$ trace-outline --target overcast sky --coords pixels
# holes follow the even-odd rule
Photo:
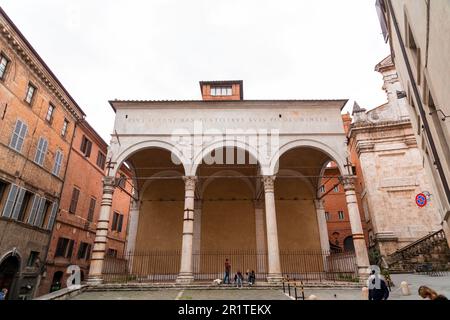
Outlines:
[[[347,108],[355,101],[369,109],[386,102],[381,75],[374,71],[374,66],[390,53],[383,40],[373,0],[189,0],[182,1],[164,0],[0,0],[0,4],[86,113],[87,119],[108,143],[113,126],[114,114],[107,101],[113,99],[200,99],[199,80],[244,79],[244,99],[352,99]]]

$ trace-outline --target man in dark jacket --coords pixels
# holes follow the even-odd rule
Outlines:
[[[376,280],[376,277],[372,276],[368,279],[371,283],[371,284],[369,288],[369,300],[374,300],[378,301],[383,300],[387,300],[389,296],[389,290],[386,284],[385,280],[379,277]],[[377,285],[377,280],[379,283],[379,285]]]

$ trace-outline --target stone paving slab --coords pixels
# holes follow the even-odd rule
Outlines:
[[[88,290],[76,296],[70,298],[76,300],[127,300],[131,299],[140,300],[244,300],[291,300],[291,298],[285,295],[280,288],[245,288],[226,287],[225,289],[209,288],[193,288],[189,287],[183,288],[142,288],[116,289],[106,289],[104,286],[102,291],[92,290]],[[450,275],[433,277],[433,276],[409,274],[395,274],[391,276],[395,286],[391,288],[389,300],[423,300],[418,294],[418,289],[421,285],[425,285],[450,298]],[[361,288],[353,287],[305,287],[304,291],[305,299],[314,294],[320,300],[363,300]],[[403,296],[401,290],[400,283],[404,281],[408,282],[411,292],[411,296]],[[301,292],[298,288],[298,296],[301,297]],[[294,295],[293,288],[290,296]]]

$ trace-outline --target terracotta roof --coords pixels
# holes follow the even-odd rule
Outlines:
[[[381,72],[387,69],[395,68],[395,66],[392,60],[392,58],[390,54],[375,66],[375,71],[380,72]]]

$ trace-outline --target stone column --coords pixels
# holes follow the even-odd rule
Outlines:
[[[185,198],[184,215],[183,232],[182,245],[181,262],[180,271],[178,276],[176,280],[177,283],[190,283],[194,281],[193,272],[192,254],[193,252],[193,233],[194,211],[195,187],[197,178],[193,176],[184,176],[185,186]]]
[[[264,220],[264,203],[260,200],[254,200],[255,217],[256,239],[257,263],[257,268],[256,273],[266,273],[266,259],[265,259],[267,252],[265,237]]]
[[[103,265],[106,249],[107,236],[109,227],[110,214],[111,210],[113,195],[115,187],[115,177],[107,176],[103,178],[103,194],[101,203],[100,214],[97,224],[96,233],[91,259],[88,281],[89,284],[99,284],[103,281],[102,277]]]
[[[325,201],[318,199],[314,200],[317,216],[318,225],[319,231],[320,242],[322,251],[329,253],[330,249],[328,232],[327,223],[325,215],[324,202]]]
[[[194,216],[193,229],[193,254],[194,268],[194,272],[198,273],[200,269],[200,259],[201,237],[201,223],[202,205],[202,201],[200,200],[195,200]]]
[[[140,205],[139,201],[132,200],[131,202],[129,214],[130,217],[129,222],[128,233],[127,240],[126,251],[127,255],[129,253],[134,254],[137,235],[138,227],[139,213],[140,209]]]
[[[265,203],[266,223],[267,235],[268,257],[268,276],[267,278],[268,282],[280,282],[282,278],[280,259],[277,228],[276,213],[275,205],[274,188],[274,184],[275,176],[264,176],[263,180],[265,195]]]
[[[361,280],[365,280],[368,276],[368,268],[370,265],[369,261],[367,248],[364,235],[355,191],[354,178],[353,176],[346,176],[343,178],[344,190],[345,188],[346,199],[348,210],[352,233],[353,240],[355,251],[359,275]]]

